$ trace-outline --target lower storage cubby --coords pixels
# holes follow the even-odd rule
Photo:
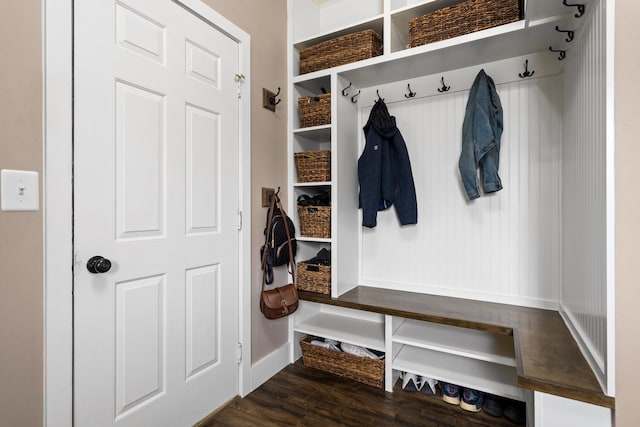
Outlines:
[[[358,356],[340,351],[329,349],[312,344],[311,341],[316,338],[309,336],[299,342],[302,352],[303,362],[305,366],[317,369],[369,385],[375,387],[380,388],[384,388],[385,360],[381,360]]]
[[[497,427],[533,426],[532,422],[527,422],[525,418],[529,405],[519,401],[493,396],[494,401],[500,402],[492,405],[492,410],[483,409],[477,412],[466,411],[460,406],[445,402],[442,398],[440,384],[436,385],[434,394],[426,393],[422,391],[408,391],[403,389],[403,379],[399,378],[393,388],[394,395],[399,395],[406,407],[413,407],[413,405],[421,405],[423,413],[427,413],[429,418],[422,420],[423,425],[454,426]],[[485,394],[485,399],[489,398]]]
[[[428,377],[493,394],[502,396],[521,401],[526,401],[525,390],[517,386],[517,375],[515,367],[479,360],[407,345],[396,346],[397,351],[393,359],[393,370],[408,372]]]

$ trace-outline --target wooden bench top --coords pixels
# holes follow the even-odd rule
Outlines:
[[[615,399],[604,394],[594,374],[560,315],[557,311],[409,292],[359,286],[337,298],[311,292],[299,291],[300,299],[320,303],[373,312],[400,317],[480,330],[496,334],[513,335],[517,367],[518,385],[525,388],[602,406],[613,409],[615,405]]]

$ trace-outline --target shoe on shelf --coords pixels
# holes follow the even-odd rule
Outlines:
[[[412,392],[416,392],[420,390],[420,383],[417,375],[411,373],[405,372],[403,375],[403,384],[402,386],[404,391]]]
[[[419,379],[421,387],[420,390],[423,393],[430,395],[434,395],[435,393],[436,387],[435,387],[438,382],[437,380],[423,376],[422,375]]]
[[[442,399],[447,403],[455,405],[460,405],[460,390],[459,386],[451,383],[440,382],[441,391],[442,395]]]
[[[484,393],[479,391],[467,388],[464,388],[461,399],[460,405],[461,409],[471,412],[478,412],[482,409],[484,401]]]
[[[490,394],[485,394],[485,400],[481,410],[494,417],[502,417],[504,412],[504,399],[498,396]]]
[[[511,399],[506,405],[504,411],[504,417],[513,423],[520,425],[526,425],[526,403],[517,401]]]

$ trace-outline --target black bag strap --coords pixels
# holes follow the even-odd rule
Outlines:
[[[284,220],[284,224],[287,237],[289,256],[288,267],[289,265],[289,273],[292,275],[294,287],[297,291],[294,255],[293,257],[292,240],[289,228],[289,219],[284,209],[278,196],[279,190],[271,197],[271,203],[267,223],[270,228],[273,218],[273,213],[277,205]],[[265,277],[267,265],[266,266],[267,250],[265,249],[262,255],[262,289],[264,292],[266,285],[266,277]],[[269,242],[268,237],[270,236],[268,231],[265,235],[265,248]]]

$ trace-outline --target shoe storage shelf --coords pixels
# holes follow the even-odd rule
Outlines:
[[[391,336],[391,370],[391,380],[401,372],[407,372],[517,400],[526,401],[526,391],[517,386],[517,378],[513,336],[497,335],[482,331],[395,317],[388,317],[393,329]],[[393,384],[387,384],[387,391],[392,391]]]

